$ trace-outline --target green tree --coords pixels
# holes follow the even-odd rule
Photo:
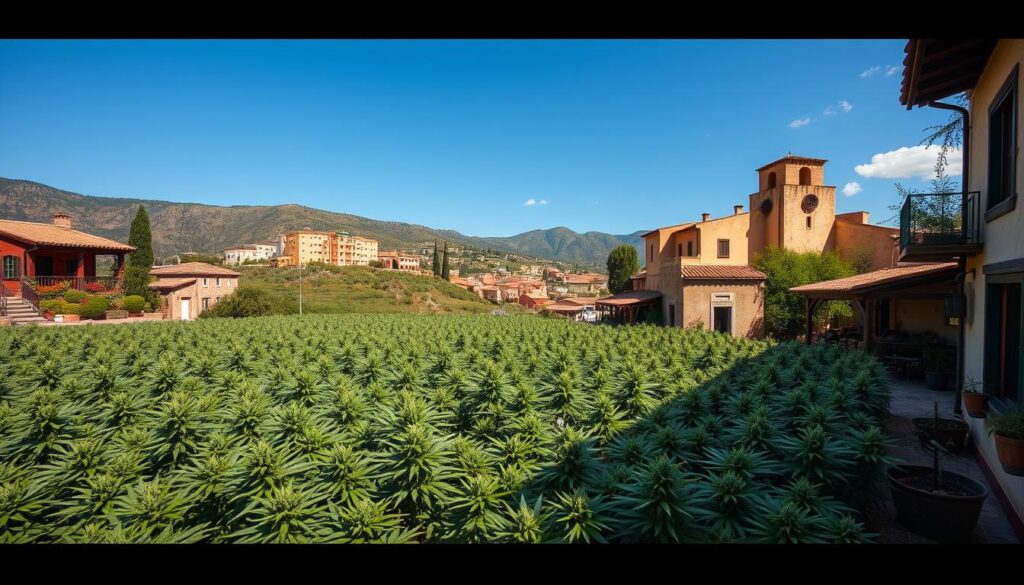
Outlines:
[[[450,280],[448,252],[447,247],[447,242],[445,242],[442,265],[441,273],[441,277],[445,280]]]
[[[268,293],[261,289],[245,287],[239,289],[232,294],[225,297],[209,309],[200,314],[200,318],[215,317],[228,317],[235,318],[271,315],[274,311],[274,304]]]
[[[433,256],[432,271],[434,276],[441,276],[441,267],[439,259],[437,247],[437,242],[435,238],[434,243]]]
[[[614,294],[631,289],[631,284],[630,276],[640,269],[636,248],[630,245],[620,245],[611,250],[607,259],[608,281],[608,288]]]
[[[850,276],[856,272],[853,266],[834,252],[821,254],[813,252],[799,253],[770,246],[756,257],[753,266],[767,276],[764,297],[764,324],[766,333],[779,340],[793,338],[804,329],[805,303],[803,296],[788,292],[791,287]],[[815,321],[821,323],[835,316],[852,316],[852,310],[848,303],[841,301],[832,301],[820,304]]]
[[[135,217],[130,225],[129,244],[136,248],[129,256],[125,269],[123,289],[126,295],[136,295],[144,297],[148,302],[153,302],[156,296],[155,292],[148,286],[150,279],[149,272],[152,267],[154,258],[152,246],[152,239],[149,218],[143,206],[140,205]]]

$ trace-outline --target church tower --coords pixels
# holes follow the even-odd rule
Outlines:
[[[831,243],[830,237],[835,220],[835,187],[824,185],[824,166],[827,160],[789,155],[758,169],[759,191],[749,196],[750,204],[750,222],[749,253],[751,258],[766,247],[781,247],[798,252],[822,252],[828,249]]]

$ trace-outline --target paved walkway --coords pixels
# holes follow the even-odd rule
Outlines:
[[[890,453],[907,464],[932,466],[932,452],[921,447],[919,440],[915,434],[911,418],[932,417],[935,402],[939,402],[939,417],[954,418],[953,410],[956,393],[951,391],[932,391],[920,383],[894,379],[891,384],[892,396],[890,407],[891,414],[885,428],[895,440],[896,444]],[[941,462],[943,469],[966,476],[990,486],[990,496],[985,500],[974,538],[974,543],[1018,543],[1011,526],[999,502],[978,463],[972,447],[968,445],[959,455],[943,455]],[[884,499],[867,512],[871,530],[880,534],[879,543],[931,543],[934,542],[908,531],[895,522],[895,510],[887,486]]]
[[[163,320],[153,319],[147,319],[143,317],[129,317],[124,319],[98,320],[83,320],[76,322],[62,322],[48,321],[35,323],[35,325],[43,327],[58,326],[71,326],[94,325],[112,325],[147,322],[160,322]]]

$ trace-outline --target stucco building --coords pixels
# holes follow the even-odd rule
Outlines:
[[[367,266],[378,259],[378,241],[354,235],[344,232],[301,230],[284,233],[283,238],[284,242],[282,256],[290,257],[287,265],[305,265],[311,262],[320,262],[340,266],[349,266],[356,265]]]
[[[205,310],[212,307],[223,298],[237,290],[239,273],[229,269],[200,262],[183,263],[185,264],[155,267],[149,273],[157,279],[148,286],[160,293],[164,319],[177,320],[194,320]]]
[[[230,265],[239,265],[247,261],[271,260],[277,253],[277,245],[255,244],[224,250],[224,263]]]
[[[957,282],[963,285],[957,292],[961,328],[957,370],[959,383],[975,382],[989,397],[989,417],[1024,402],[1024,294],[1024,212],[1016,205],[1024,187],[1021,145],[1024,141],[1021,71],[1024,60],[1024,39],[955,39],[912,39],[907,43],[900,102],[908,108],[928,106],[957,111],[964,119],[962,192],[953,194],[924,194],[907,197],[901,215],[900,256],[906,260],[955,261],[958,266]],[[988,418],[964,417],[971,428],[971,438],[982,462],[987,466],[1018,520],[1024,519],[1024,476],[1010,474],[1001,466]],[[967,91],[967,109],[936,101]],[[937,215],[935,201],[946,203]]]
[[[894,264],[897,229],[869,224],[867,212],[836,213],[835,187],[824,184],[824,159],[788,155],[758,169],[758,190],[748,195],[749,211],[741,204],[734,205],[732,214],[716,218],[705,212],[699,220],[658,228],[644,234],[645,268],[632,277],[633,290],[659,291],[662,316],[668,325],[682,327],[699,326],[740,336],[760,336],[763,331],[763,291],[765,276],[751,267],[758,253],[772,246],[800,252],[837,252],[845,258],[859,260],[872,269]],[[643,303],[656,303],[660,301],[645,299]]]

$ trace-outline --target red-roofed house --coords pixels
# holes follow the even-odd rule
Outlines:
[[[30,303],[36,304],[34,285],[45,286],[68,281],[72,287],[81,290],[114,289],[120,286],[123,270],[125,255],[135,250],[131,245],[71,229],[71,218],[67,213],[54,214],[53,224],[6,220],[0,220],[0,258],[2,262],[3,285],[9,295],[24,297]],[[113,256],[116,266],[115,277],[98,277],[96,270],[96,256]]]

